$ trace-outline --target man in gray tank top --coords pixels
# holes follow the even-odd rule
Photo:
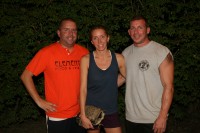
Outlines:
[[[169,108],[170,108],[172,102],[174,89],[173,87],[174,73],[174,67],[173,56],[168,48],[154,41],[152,41],[147,37],[150,32],[150,28],[147,23],[146,19],[142,16],[138,16],[133,18],[130,22],[130,28],[128,32],[130,36],[133,41],[133,44],[127,47],[122,53],[124,56],[126,64],[127,75],[126,76],[126,92],[125,96],[126,110],[126,133],[161,133],[165,132]],[[125,79],[121,78],[122,79],[121,83],[125,82]]]

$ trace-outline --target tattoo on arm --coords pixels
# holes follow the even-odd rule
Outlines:
[[[168,63],[173,62],[173,59],[171,54],[169,53],[166,57],[165,59]]]

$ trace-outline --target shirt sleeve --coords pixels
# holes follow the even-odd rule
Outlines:
[[[50,58],[50,54],[48,54],[48,52],[46,50],[42,49],[37,53],[36,54],[29,63],[26,68],[27,70],[31,71],[34,75],[35,76],[39,75],[40,73],[44,72],[45,69],[48,63],[48,59]]]

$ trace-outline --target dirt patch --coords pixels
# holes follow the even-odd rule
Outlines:
[[[6,128],[2,128],[0,129],[0,133],[45,133],[47,132],[46,127],[46,123],[45,118],[42,118],[36,121],[34,120],[29,120],[28,122],[28,120],[20,124],[18,124],[12,125]]]

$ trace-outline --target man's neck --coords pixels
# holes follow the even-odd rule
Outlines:
[[[62,47],[66,49],[70,52],[73,50],[75,44],[71,45],[65,45],[59,41],[58,42]]]
[[[147,40],[146,40],[142,43],[134,43],[133,42],[134,46],[138,47],[142,47],[148,45],[150,41],[149,39]]]

